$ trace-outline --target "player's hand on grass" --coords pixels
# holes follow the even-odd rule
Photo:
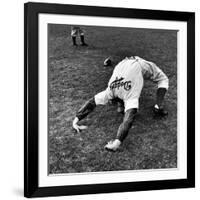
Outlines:
[[[78,132],[76,133],[80,133],[81,130],[87,129],[87,126],[82,125],[78,125],[79,119],[76,117],[73,121],[73,125],[72,123],[73,128]]]

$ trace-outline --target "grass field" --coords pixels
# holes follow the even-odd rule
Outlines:
[[[62,173],[91,172],[124,170],[173,168],[177,167],[177,35],[176,31],[140,29],[101,27],[83,27],[86,32],[85,39],[89,46],[85,47],[79,46],[73,48],[70,33],[70,26],[66,25],[58,25],[50,24],[48,27],[48,36],[49,102],[49,173],[53,174]],[[109,79],[113,71],[113,67],[105,68],[103,64],[104,59],[109,56],[113,57],[116,63],[125,57],[135,55],[154,62],[166,73],[169,78],[170,84],[169,90],[166,96],[165,104],[169,114],[167,118],[163,119],[155,119],[152,114],[152,106],[155,102],[156,87],[157,86],[146,80],[141,96],[139,113],[127,137],[119,151],[114,153],[108,152],[104,150],[104,145],[109,141],[115,137],[118,128],[123,118],[123,115],[117,114],[115,105],[100,106],[84,120],[81,122],[85,125],[88,125],[88,129],[78,133],[73,130],[71,125],[76,112],[84,102],[106,88]],[[76,42],[79,43],[79,37]]]

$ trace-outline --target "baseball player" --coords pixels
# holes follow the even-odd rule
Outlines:
[[[163,103],[164,97],[168,88],[169,82],[168,78],[162,70],[152,62],[147,61],[137,56],[126,58],[117,64],[109,81],[107,89],[97,94],[86,102],[77,113],[75,118],[73,122],[73,127],[77,132],[88,127],[78,125],[78,122],[87,116],[91,112],[92,112],[97,105],[106,105],[109,101],[118,99],[120,111],[124,110],[124,116],[123,121],[119,127],[115,139],[107,143],[105,147],[106,150],[115,151],[118,149],[128,134],[139,107],[139,99],[143,86],[144,79],[148,79],[156,83],[158,88],[156,102],[153,109],[155,114],[160,116],[164,116],[169,113],[163,108]]]
[[[77,46],[76,39],[77,36],[80,36],[81,44],[83,46],[89,46],[85,43],[84,38],[84,33],[82,29],[78,26],[72,26],[71,29],[71,33],[72,41],[74,46]]]

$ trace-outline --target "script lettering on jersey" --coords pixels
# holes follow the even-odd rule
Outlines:
[[[110,85],[110,89],[119,89],[121,87],[125,87],[123,88],[127,91],[131,89],[131,81],[122,81],[125,79],[122,77],[120,78],[116,77],[116,78]]]

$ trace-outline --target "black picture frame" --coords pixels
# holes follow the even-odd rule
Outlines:
[[[195,187],[195,13],[191,12],[162,11],[158,10],[131,9],[123,8],[115,8],[73,5],[54,4],[38,3],[33,3],[29,2],[24,5],[24,193],[25,197],[41,197],[48,196],[71,195],[75,195],[101,193],[120,192],[154,190],[178,188],[184,188]],[[38,74],[38,16],[41,13],[58,14],[69,15],[92,16],[130,18],[159,20],[180,21],[187,22],[187,179],[165,180],[138,182],[126,182],[107,184],[78,185],[70,186],[43,187],[39,187],[38,180],[38,174],[39,170],[38,166],[38,138],[39,134],[38,127],[38,116],[39,112],[38,99],[39,95],[38,90],[39,85]]]

